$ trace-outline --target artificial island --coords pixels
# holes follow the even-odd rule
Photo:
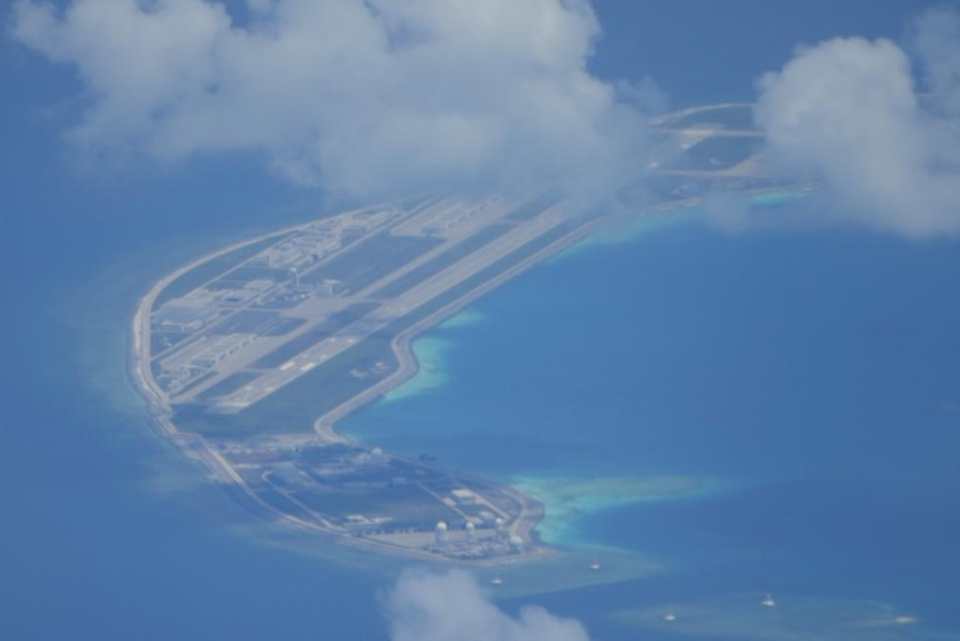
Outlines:
[[[536,534],[544,506],[514,488],[448,469],[431,457],[405,458],[340,436],[334,429],[339,420],[413,376],[418,366],[409,346],[411,339],[502,283],[589,235],[613,216],[607,209],[575,206],[557,191],[522,199],[432,194],[330,216],[238,243],[192,262],[159,281],[141,300],[133,322],[130,375],[148,405],[152,428],[206,468],[251,510],[268,521],[359,549],[420,559],[478,565],[495,565],[536,559],[552,553]],[[750,105],[714,105],[669,114],[651,122],[657,154],[643,185],[624,188],[620,201],[636,216],[692,203],[717,189],[745,193],[778,188],[766,173],[760,134],[753,127]]]

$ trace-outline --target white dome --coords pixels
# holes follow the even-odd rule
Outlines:
[[[447,531],[448,527],[446,523],[442,521],[438,522],[435,529],[438,531]]]
[[[466,529],[469,530],[473,530],[475,529],[475,525],[471,522],[468,522],[466,525]]]

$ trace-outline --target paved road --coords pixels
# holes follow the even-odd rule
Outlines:
[[[323,340],[277,368],[266,373],[243,388],[221,399],[215,406],[218,411],[238,411],[256,402],[310,371],[319,365],[387,326],[392,322],[444,293],[506,255],[554,228],[567,219],[558,211],[549,211],[523,224],[492,243],[471,254],[446,270],[435,275],[369,315],[338,331],[335,335]],[[364,290],[373,291],[380,287],[387,279],[383,279]]]

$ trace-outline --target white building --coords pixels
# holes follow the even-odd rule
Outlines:
[[[435,530],[435,541],[437,545],[442,545],[446,544],[448,537],[448,527],[446,523],[442,521],[437,523]]]
[[[477,502],[477,495],[471,490],[461,488],[452,490],[451,493],[458,505],[475,505]]]

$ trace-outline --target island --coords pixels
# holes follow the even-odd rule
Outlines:
[[[447,193],[429,194],[329,216],[235,244],[186,265],[156,283],[140,301],[133,322],[129,371],[135,386],[146,401],[154,430],[201,464],[250,510],[269,522],[356,548],[422,560],[475,565],[494,565],[533,560],[553,553],[536,532],[545,509],[537,500],[513,488],[444,467],[427,453],[410,459],[345,438],[334,430],[339,420],[415,375],[418,365],[410,347],[411,339],[518,274],[587,237],[625,209],[637,217],[691,203],[714,191],[755,192],[780,188],[768,175],[761,153],[763,138],[753,127],[750,105],[713,105],[667,114],[649,123],[657,153],[647,176],[617,193],[618,211],[573,200],[559,190],[518,198],[495,194],[481,198]]]

